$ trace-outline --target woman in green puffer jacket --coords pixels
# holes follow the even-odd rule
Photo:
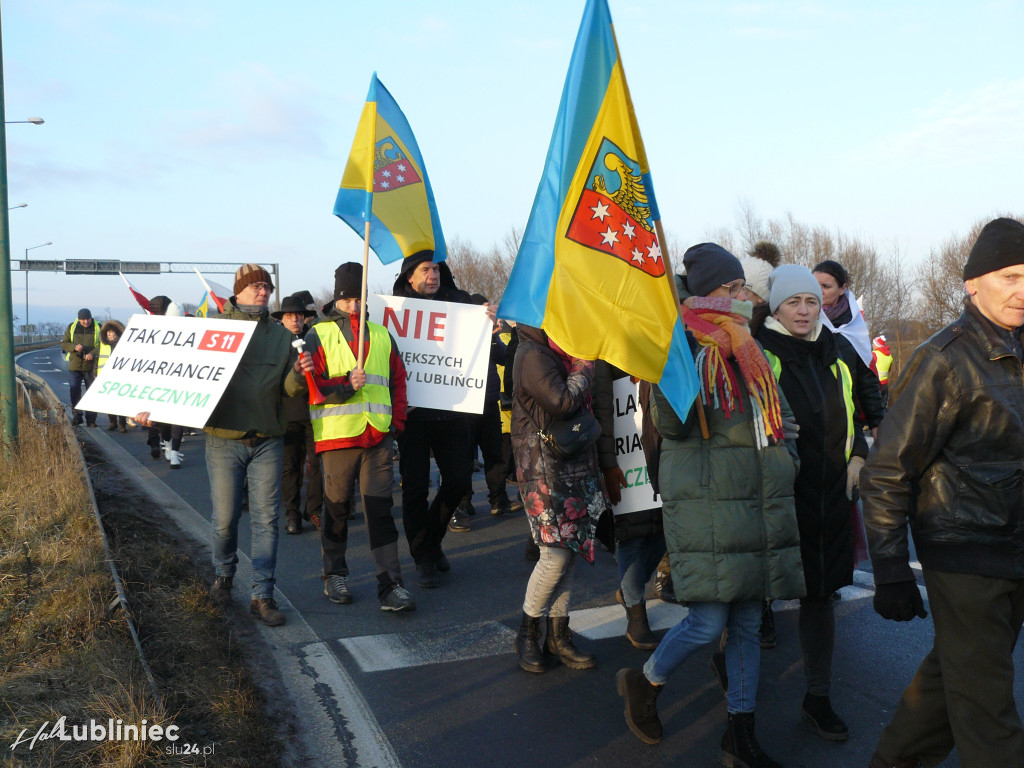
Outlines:
[[[727,705],[729,719],[720,757],[724,764],[771,768],[779,765],[760,749],[754,734],[754,710],[759,669],[761,608],[765,599],[801,597],[804,589],[793,495],[796,461],[792,417],[763,353],[745,326],[753,306],[737,299],[744,287],[743,269],[736,257],[713,243],[691,247],[684,256],[686,287],[693,296],[684,315],[701,383],[701,394],[687,415],[675,414],[658,388],[654,388],[654,421],[663,439],[659,472],[665,534],[677,597],[690,605],[688,615],[665,636],[642,670],[621,669],[617,680],[620,693],[626,698],[626,720],[635,734],[649,744],[660,740],[662,728],[653,702],[673,670],[703,645],[717,640],[728,629],[725,653],[728,676]]]

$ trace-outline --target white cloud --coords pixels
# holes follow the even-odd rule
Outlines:
[[[327,115],[311,105],[337,103],[337,97],[322,93],[305,79],[279,77],[263,65],[251,64],[222,78],[214,94],[221,104],[218,108],[189,112],[173,129],[172,142],[185,150],[210,149],[248,156],[265,153],[323,156],[329,151],[320,133],[332,122]]]
[[[1018,160],[1024,158],[1024,146],[1020,141],[1021,126],[1024,122],[1024,79],[992,83],[966,93],[947,92],[927,107],[916,112],[915,123],[911,128],[881,141],[868,151],[879,161],[901,165],[917,162],[936,167],[970,166],[1010,159]]]

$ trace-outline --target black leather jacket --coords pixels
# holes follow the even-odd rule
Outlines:
[[[959,319],[934,335],[917,349],[895,385],[890,406],[862,474],[860,487],[876,584],[913,580],[914,576],[908,564],[907,523],[909,519],[920,563],[934,570],[1013,579],[1024,578],[1024,382],[1022,364],[1009,339],[969,304]]]

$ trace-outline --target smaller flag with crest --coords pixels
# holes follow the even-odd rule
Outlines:
[[[393,98],[374,73],[333,211],[362,237],[365,233],[365,222],[370,221],[369,244],[383,264],[388,264],[423,250],[434,250],[434,262],[446,259],[446,247],[428,176],[417,144],[409,123]]]

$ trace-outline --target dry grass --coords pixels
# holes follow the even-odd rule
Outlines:
[[[0,756],[0,765],[12,768],[43,766],[251,766],[260,768],[280,765],[283,744],[264,713],[264,697],[251,679],[237,636],[232,638],[231,621],[207,597],[205,579],[165,525],[153,518],[148,501],[130,496],[113,469],[100,467],[92,475],[116,565],[126,585],[131,610],[162,701],[156,701],[120,610],[108,615],[106,607],[116,595],[76,453],[67,447],[60,429],[21,418],[19,443],[12,461],[0,463]],[[170,741],[38,741],[30,751],[26,742],[10,749],[17,738],[30,739],[44,723],[54,724],[63,715],[69,727],[91,721],[177,725],[179,754],[166,754]],[[213,754],[182,755],[179,748],[186,743],[214,749]]]

